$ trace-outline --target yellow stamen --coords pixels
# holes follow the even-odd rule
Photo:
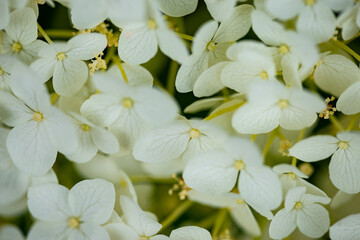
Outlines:
[[[79,227],[80,225],[79,219],[74,217],[71,217],[68,221],[68,226],[69,224],[70,228],[73,228],[74,229]]]
[[[18,42],[14,42],[12,45],[12,50],[15,52],[20,52],[22,49],[22,45]]]
[[[316,0],[305,0],[305,4],[308,6],[311,6],[315,4]]]
[[[235,169],[239,170],[239,171],[245,168],[245,165],[243,161],[242,160],[239,160],[235,161],[234,165]]]
[[[132,108],[132,107],[134,103],[132,99],[128,98],[124,98],[122,102],[122,104],[125,108],[129,109]]]
[[[283,44],[284,45],[281,45],[278,49],[281,54],[285,54],[289,52],[289,47],[287,45]]]
[[[61,52],[62,53],[57,54],[57,59],[61,61],[65,59],[66,57],[65,53]]]
[[[289,106],[289,102],[287,100],[281,99],[278,103],[278,107],[279,105],[281,109],[284,109],[288,107]]]
[[[349,147],[348,143],[344,141],[340,141],[338,144],[338,147],[341,149],[347,149]]]
[[[211,52],[215,50],[216,48],[216,44],[215,43],[211,41],[211,43],[210,41],[207,45],[207,50]]]
[[[268,79],[269,77],[266,71],[264,71],[260,73],[260,78],[263,79]]]
[[[152,19],[148,21],[148,28],[151,29],[156,29],[157,28],[157,24],[155,20]]]
[[[86,124],[82,124],[82,130],[85,132],[90,131],[91,127],[90,126]]]
[[[40,123],[41,122],[42,122],[44,118],[42,113],[38,112],[35,112],[33,115],[33,120]]]
[[[190,130],[190,138],[196,138],[200,136],[200,131],[196,129],[195,130],[194,128]]]
[[[236,203],[240,205],[244,204],[246,202],[242,199],[236,199]]]
[[[292,180],[294,180],[296,176],[293,172],[289,172],[288,174],[287,172],[287,176]]]
[[[295,209],[298,210],[302,209],[303,206],[301,202],[296,202],[294,206]]]

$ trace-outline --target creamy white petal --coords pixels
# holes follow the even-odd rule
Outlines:
[[[128,79],[128,84],[133,87],[142,85],[151,86],[153,85],[153,78],[150,72],[145,68],[139,65],[134,65],[126,63],[122,63],[122,66],[125,72]],[[107,73],[112,76],[115,76],[123,81],[124,81],[123,77],[120,70],[118,66],[113,65],[108,69]],[[95,83],[95,85],[101,84],[99,80],[99,84]],[[94,77],[92,80],[94,81]]]
[[[300,130],[306,127],[310,127],[316,120],[318,116],[316,112],[312,112],[290,106],[281,111],[280,124],[281,127],[288,130]]]
[[[87,60],[93,58],[103,51],[107,45],[107,40],[105,35],[104,34],[96,33],[84,33],[86,34],[81,34],[77,35],[69,40],[67,44],[70,50],[66,52],[66,55],[72,58],[83,60]]]
[[[173,230],[170,235],[170,239],[173,240],[212,240],[210,233],[206,230],[206,229],[195,226],[186,226],[188,227],[183,227]]]
[[[218,28],[218,23],[215,21],[211,20],[206,22],[202,25],[200,27],[195,34],[193,43],[192,48],[192,54],[195,55],[199,55],[206,51],[208,43],[212,40]]]
[[[284,40],[285,29],[282,25],[272,20],[271,17],[264,12],[259,10],[254,10],[256,11],[253,11],[251,16],[252,22],[252,27],[257,36],[265,43],[272,46],[278,46],[282,44]],[[290,2],[294,2],[296,1],[292,1]]]
[[[319,238],[325,234],[328,230],[330,226],[330,220],[328,211],[322,206],[318,204],[309,204],[305,205],[305,203],[302,208],[298,211],[297,216],[297,224],[299,228],[300,231],[304,234],[309,237],[315,238]]]
[[[85,180],[78,183],[70,190],[69,195],[69,204],[71,208],[72,213],[75,216],[79,216],[79,220],[89,223],[104,224],[110,217],[113,211],[114,206],[115,202],[115,190],[113,184],[105,180],[99,179],[95,179],[93,180]]]
[[[139,238],[139,236],[135,230],[131,227],[123,223],[113,223],[105,225],[105,228],[110,237],[111,240],[134,240]]]
[[[198,100],[194,102],[187,106],[184,110],[185,113],[195,113],[200,111],[207,110],[218,105],[223,101],[223,97],[213,97],[211,98],[206,98]]]
[[[115,136],[107,130],[100,128],[96,127],[90,130],[91,137],[94,143],[98,149],[105,153],[112,154],[117,153],[119,150],[119,144]]]
[[[74,152],[71,152],[65,156],[68,158],[68,159],[78,163],[82,163],[87,162],[93,158],[96,154],[98,152],[98,148],[95,145],[93,141],[89,132],[84,132],[81,128],[81,126],[79,126],[77,131],[79,144],[78,145]]]
[[[338,100],[336,105],[337,109],[345,114],[350,115],[355,114],[360,112],[360,82],[357,82],[346,89],[341,95]]]
[[[107,17],[107,9],[108,7],[106,1],[90,0],[80,0],[76,1],[70,1],[71,17],[72,21],[76,28],[81,29],[90,29],[95,27],[105,20]]]
[[[40,58],[33,62],[30,66],[30,68],[34,70],[35,72],[39,74],[39,75],[43,80],[43,82],[45,82],[51,78],[53,76],[55,68],[56,62],[56,58],[54,57],[43,57],[45,58]]]
[[[0,199],[0,205],[9,204],[16,201],[25,196],[30,180],[28,176],[19,171],[12,163],[8,163],[8,167],[2,163],[2,168],[0,168],[0,189],[2,196]],[[12,161],[9,156],[8,156],[10,161]],[[6,142],[4,140],[4,145]],[[0,157],[4,157],[3,155]]]
[[[176,34],[176,33],[170,30],[160,28],[156,30],[157,37],[159,42],[159,47],[161,51],[172,59],[180,63],[183,63],[189,54],[189,51],[186,46],[184,41],[179,37]]]
[[[239,204],[230,210],[230,214],[237,225],[241,228],[242,228],[248,233],[253,236],[260,236],[261,232],[260,228],[254,216],[249,207],[246,203],[242,203],[244,204]]]
[[[340,190],[332,197],[332,200],[330,204],[330,207],[333,209],[335,209],[347,203],[353,199],[354,197],[355,199],[356,194],[349,194],[344,192]]]
[[[14,11],[10,14],[10,20],[8,26],[4,29],[15,42],[20,42],[20,44],[25,45],[30,43],[36,39],[37,37],[37,32],[36,17],[34,11],[30,8],[25,8],[21,9],[18,9]]]
[[[236,2],[235,0],[227,0],[223,1],[215,0],[205,0],[205,2],[207,6],[207,8],[211,15],[216,21],[221,22],[222,22],[228,19],[231,14],[234,10]]]
[[[297,226],[296,219],[296,214],[297,214],[296,210],[293,210],[289,212],[284,209],[282,209],[275,215],[270,224],[269,233],[270,237],[274,239],[282,239],[288,236],[295,230]]]
[[[19,228],[9,224],[5,224],[7,225],[3,225],[0,229],[0,239],[5,240],[23,240],[25,239],[20,229]]]
[[[156,2],[159,9],[166,14],[172,16],[176,17],[180,17],[191,13],[194,12],[197,6],[198,0],[157,0]]]
[[[77,234],[72,234],[69,236],[69,240],[79,240],[83,238],[85,240],[110,240],[110,238],[108,234],[105,229],[97,224],[85,222],[86,223],[82,223],[81,222],[80,227],[78,232],[72,232]]]
[[[266,9],[273,15],[282,20],[288,20],[294,18],[302,9],[304,5],[303,1],[301,0],[269,0],[267,1],[266,2]]]
[[[47,240],[52,239],[56,240],[67,239],[69,235],[70,230],[66,222],[47,222],[37,221],[31,228],[29,233],[28,234],[27,239],[30,240]]]
[[[340,220],[330,227],[330,238],[333,240],[353,240],[360,236],[360,214],[352,214]]]
[[[198,191],[206,193],[222,193],[229,192],[234,186],[236,182],[237,178],[238,171],[234,166],[234,160],[230,156],[223,152],[217,151],[209,151],[198,155],[191,160],[185,167],[183,174],[184,179],[186,184],[190,187]]]
[[[0,11],[0,28],[1,30],[7,27],[8,24],[10,19],[10,11],[8,1],[4,0],[6,1],[2,0],[0,4],[1,4]]]

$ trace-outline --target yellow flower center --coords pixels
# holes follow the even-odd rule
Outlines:
[[[33,120],[40,123],[41,122],[42,122],[44,118],[42,113],[38,112],[35,112],[33,115]]]
[[[20,52],[22,49],[22,45],[18,42],[14,42],[12,45],[12,50],[15,52]]]
[[[196,129],[195,130],[194,128],[190,130],[190,138],[196,138],[200,136],[200,131]]]
[[[129,186],[128,185],[128,184],[125,179],[121,179],[119,182],[119,185],[124,188]]]
[[[132,108],[134,103],[132,99],[130,98],[124,98],[122,102],[122,104],[125,108],[129,109]]]
[[[244,204],[246,202],[242,199],[236,199],[236,203],[240,205]]]
[[[321,65],[322,63],[323,65],[323,60],[321,60],[323,59],[319,60],[316,64],[317,67]]]
[[[305,0],[305,4],[308,6],[311,6],[315,4],[316,0]]]
[[[341,149],[347,149],[349,146],[347,142],[341,141],[338,143],[338,147]]]
[[[235,161],[234,165],[235,169],[237,169],[239,171],[245,168],[245,164],[242,160],[238,160],[236,161]]]
[[[302,203],[300,202],[296,202],[294,206],[295,209],[298,210],[302,209],[303,207]]]
[[[149,240],[150,238],[146,236],[142,235],[143,236],[140,236],[139,240]]]
[[[71,217],[68,221],[68,226],[69,224],[70,228],[73,228],[74,229],[79,227],[80,225],[79,219],[75,217]]]
[[[89,131],[91,128],[90,126],[86,124],[82,124],[82,130],[85,132]]]
[[[287,45],[283,44],[278,48],[278,49],[281,54],[285,54],[289,52],[289,47]]]
[[[157,24],[155,20],[152,19],[148,21],[148,28],[151,29],[156,29],[157,28]]]
[[[66,57],[65,53],[62,52],[57,54],[57,59],[61,61],[65,59]]]
[[[216,44],[215,43],[211,41],[211,43],[210,41],[207,45],[207,50],[211,52],[215,50],[216,48]]]
[[[296,176],[293,172],[289,172],[288,174],[287,172],[288,177],[292,180],[294,180]]]
[[[281,109],[285,109],[286,108],[289,106],[289,102],[287,100],[281,99],[280,101],[279,99],[278,106],[280,106]]]
[[[268,79],[269,77],[266,71],[262,71],[260,74],[260,78],[263,79]]]

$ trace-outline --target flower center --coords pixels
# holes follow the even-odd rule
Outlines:
[[[140,236],[139,240],[149,240],[149,237],[143,235],[141,236]]]
[[[347,149],[349,146],[347,142],[341,141],[338,143],[338,147],[341,149]]]
[[[288,174],[287,172],[287,176],[292,180],[294,180],[296,176],[293,172],[289,172]]]
[[[71,217],[68,221],[68,226],[69,224],[70,228],[74,228],[72,229],[78,228],[80,224],[79,219],[75,217]]]
[[[196,129],[195,130],[194,128],[190,130],[190,138],[196,138],[200,136],[200,131]]]
[[[294,206],[295,209],[298,210],[302,209],[303,207],[302,203],[300,202],[296,202]]]
[[[57,54],[57,59],[61,61],[65,59],[66,57],[65,53],[62,52]]]
[[[148,21],[148,28],[151,29],[156,29],[157,28],[157,24],[155,20],[153,19],[152,19]]]
[[[212,41],[208,43],[207,46],[207,50],[211,52],[215,50],[216,48],[216,44]]]
[[[35,112],[33,115],[34,122],[35,121],[39,123],[42,122],[44,118],[42,113],[38,112]]]
[[[305,0],[305,4],[308,6],[311,6],[315,4],[316,0]]]
[[[268,79],[269,78],[267,72],[266,71],[262,71],[260,74],[260,78],[263,79]]]
[[[236,199],[236,203],[240,205],[244,204],[246,202],[242,199]]]
[[[238,160],[236,161],[235,161],[234,165],[235,169],[237,169],[239,171],[245,168],[245,164],[242,160]]]
[[[91,128],[90,126],[86,124],[82,124],[82,130],[85,132],[89,131]]]
[[[125,108],[129,109],[132,108],[134,103],[132,99],[130,98],[124,98],[122,102],[122,104]]]
[[[289,47],[287,45],[283,44],[278,48],[278,49],[281,54],[285,54],[289,52]]]
[[[12,45],[12,50],[15,52],[20,52],[22,49],[22,45],[18,42],[14,42]]]
[[[278,106],[280,106],[281,109],[285,109],[286,108],[289,106],[289,102],[287,100],[281,99],[280,101],[279,99]]]

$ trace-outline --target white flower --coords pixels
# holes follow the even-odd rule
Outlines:
[[[142,85],[143,86],[153,86],[153,77],[149,71],[145,68],[139,65],[134,65],[126,63],[121,64],[127,77],[128,82],[129,86],[133,87]],[[117,78],[122,81],[125,81],[121,72],[118,66],[114,65],[113,64],[105,73],[109,75]]]
[[[277,175],[268,167],[263,164],[263,159],[259,150],[251,143],[245,139],[232,137],[227,140],[224,144],[225,151],[209,151],[197,155],[186,164],[183,174],[184,181],[189,187],[201,192],[206,193],[220,194],[228,192],[232,190],[238,181],[237,187],[242,196],[245,201],[254,206],[258,206],[264,209],[269,210],[277,208],[280,204],[282,200],[282,192],[280,183]]]
[[[313,136],[299,142],[289,149],[290,155],[307,162],[313,162],[328,158],[332,155],[329,167],[330,177],[333,184],[339,189],[347,193],[355,193],[360,192],[360,178],[358,177],[360,174],[360,134],[356,132],[339,132],[336,137],[325,135]]]
[[[1,1],[0,2],[0,30],[6,28],[10,21],[10,10],[13,9],[18,8],[22,8],[26,6],[28,0],[3,0]]]
[[[221,149],[226,136],[226,134],[219,128],[209,123],[197,120],[184,120],[178,120],[167,126],[155,129],[148,132],[143,135],[136,141],[133,152],[135,159],[146,162],[156,163],[165,162],[180,158],[186,163],[190,158],[198,153],[211,150]]]
[[[108,221],[113,211],[115,200],[115,191],[112,184],[102,179],[96,179],[94,180],[85,180],[78,183],[69,191],[66,187],[55,184],[46,184],[30,188],[28,194],[28,205],[30,212],[37,220],[30,230],[28,237],[29,240],[66,239],[87,239],[108,240],[109,236],[105,230],[101,225]]]
[[[16,70],[16,66],[18,65],[18,61],[16,58],[9,56],[1,56],[0,54],[0,89],[2,89],[9,92],[11,91],[10,84],[10,76],[13,70]]]
[[[9,126],[14,126],[9,135],[7,141],[8,150],[15,165],[26,174],[39,176],[44,174],[51,168],[55,161],[57,152],[68,153],[76,149],[76,142],[72,140],[75,138],[75,128],[69,119],[61,112],[56,108],[50,105],[50,100],[45,86],[39,83],[38,76],[27,68],[18,66],[17,71],[12,73],[10,85],[13,95],[0,89],[0,115],[4,123]]]
[[[348,8],[340,14],[337,20],[338,24],[339,27],[342,28],[341,35],[344,40],[348,40],[355,36],[360,30],[360,4],[356,3],[353,7]],[[354,1],[349,0],[350,4]]]
[[[119,144],[115,136],[107,130],[103,128],[97,126],[83,117],[75,113],[69,113],[72,115],[75,124],[77,128],[77,138],[79,142],[78,147],[75,151],[71,153],[66,155],[72,161],[81,163],[86,162],[93,158],[99,150],[105,153],[109,154],[113,154],[119,152]]]
[[[192,47],[192,54],[184,61],[179,70],[176,79],[176,89],[180,92],[188,92],[193,90],[194,85],[200,74],[208,68],[217,63],[228,59],[225,55],[227,49],[231,44],[233,42],[241,38],[249,31],[251,24],[250,15],[253,9],[252,5],[243,4],[243,5],[236,7],[232,15],[225,21],[220,24],[215,21],[209,21],[202,25],[195,35]]]
[[[0,239],[5,240],[25,240],[25,238],[23,234],[20,229],[16,226],[12,225],[4,225],[0,227]]]
[[[301,87],[301,81],[305,79],[313,70],[314,65],[318,62],[319,57],[318,50],[314,42],[302,35],[293,31],[288,31],[279,23],[271,19],[271,17],[261,11],[257,10],[252,13],[252,27],[257,36],[266,44],[275,48],[272,48],[273,56],[276,62],[278,71],[282,71],[283,78],[287,85],[292,86]]]
[[[191,13],[194,12],[197,6],[198,2],[198,0],[155,0],[150,2],[155,2],[156,6],[163,12],[167,15],[173,16],[176,17],[180,17]]]
[[[32,63],[35,59],[39,50],[46,46],[46,43],[40,40],[37,40],[37,22],[36,17],[34,11],[30,8],[24,8],[13,11],[10,15],[10,21],[5,29],[6,33],[2,33],[1,38],[1,54],[6,54],[15,56],[27,64]]]
[[[188,55],[188,50],[183,40],[173,31],[169,28],[168,24],[159,11],[150,4],[148,4],[147,13],[141,20],[121,25],[122,31],[119,38],[118,51],[120,58],[126,62],[133,64],[141,64],[146,62],[155,56],[159,47],[163,53],[181,64]]]
[[[194,190],[190,190],[187,194],[187,197],[192,201],[198,202],[212,207],[219,208],[228,208],[231,216],[234,221],[239,227],[243,229],[249,234],[253,236],[260,236],[261,232],[260,228],[249,206],[246,201],[242,198],[241,194],[229,193],[218,195],[213,195],[201,193]],[[268,210],[262,209],[261,206],[255,207],[250,205],[256,211],[260,214],[268,219],[273,219],[273,214]]]
[[[360,235],[360,214],[352,214],[340,220],[330,227],[330,238],[333,240],[357,240]]]
[[[329,214],[325,208],[318,203],[326,204],[328,202],[326,198],[305,193],[307,189],[304,187],[297,187],[290,190],[287,195],[285,201],[285,208],[282,209],[276,214],[271,222],[269,230],[270,237],[274,239],[282,239],[288,236],[298,227],[300,231],[308,237],[319,238],[325,234],[328,231],[330,224]]]
[[[356,114],[360,112],[360,81],[357,81],[357,82],[349,86],[340,96],[336,104],[337,109],[345,114],[349,115]]]
[[[159,231],[161,229],[162,225],[153,219],[145,212],[132,200],[126,196],[120,196],[120,203],[122,208],[123,214],[122,218],[124,222],[113,223],[107,224],[105,227],[109,235],[111,240],[132,240],[145,239],[154,240],[158,239],[160,240],[159,235],[156,235]]]
[[[209,232],[205,229],[195,226],[185,226],[187,227],[183,227],[173,230],[170,235],[170,240],[212,240],[212,238]]]
[[[356,82],[360,81],[360,71],[358,66],[352,61],[342,55],[336,54],[324,54],[321,59],[318,63],[315,69],[314,74],[314,78],[315,82],[321,90],[325,91],[337,97],[341,95],[349,86]]]
[[[133,146],[134,142],[143,132],[151,127],[160,126],[173,120],[176,116],[178,109],[176,103],[165,93],[157,89],[146,86],[141,86],[132,87],[124,83],[121,79],[117,79],[113,77],[99,73],[94,75],[93,80],[100,93],[92,95],[89,99],[85,101],[81,108],[81,114],[94,123],[102,127],[107,126],[119,139],[120,145],[128,148]]]
[[[205,0],[205,2],[210,13],[213,19],[214,19],[219,22],[222,22],[227,20],[232,14],[234,10],[236,4],[236,0]]]
[[[282,185],[284,193],[284,196],[291,189],[295,187],[303,186],[306,187],[308,193],[325,197],[326,199],[327,195],[327,194],[320,189],[314,185],[305,180],[303,180],[308,178],[308,176],[303,173],[296,167],[289,164],[280,164],[273,167],[273,171],[279,174],[280,174],[280,181]],[[330,202],[330,198],[328,198],[328,203]]]
[[[326,107],[321,98],[305,90],[301,90],[296,88],[287,88],[281,84],[275,81],[269,82],[262,81],[254,83],[250,86],[248,96],[248,103],[240,107],[234,114],[232,120],[232,125],[239,133],[246,134],[256,134],[269,132],[279,126],[288,130],[299,130],[312,125],[317,120],[317,112],[323,111]]]
[[[89,73],[89,69],[87,65],[84,61],[93,58],[102,51],[103,51],[107,44],[107,41],[105,35],[97,33],[88,33],[77,35],[69,40],[66,44],[52,44],[40,50],[38,54],[40,58],[34,62],[31,66],[42,78],[44,82],[53,77],[53,84],[55,92],[64,96],[70,96],[79,91],[88,78]]]
[[[311,38],[318,43],[326,41],[330,39],[333,35],[335,30],[336,24],[336,20],[335,15],[332,11],[332,9],[337,8],[336,1],[330,0],[285,0],[267,0],[266,5],[268,11],[273,15],[277,17],[282,20],[288,20],[297,17],[296,23],[296,27],[297,31]]]

